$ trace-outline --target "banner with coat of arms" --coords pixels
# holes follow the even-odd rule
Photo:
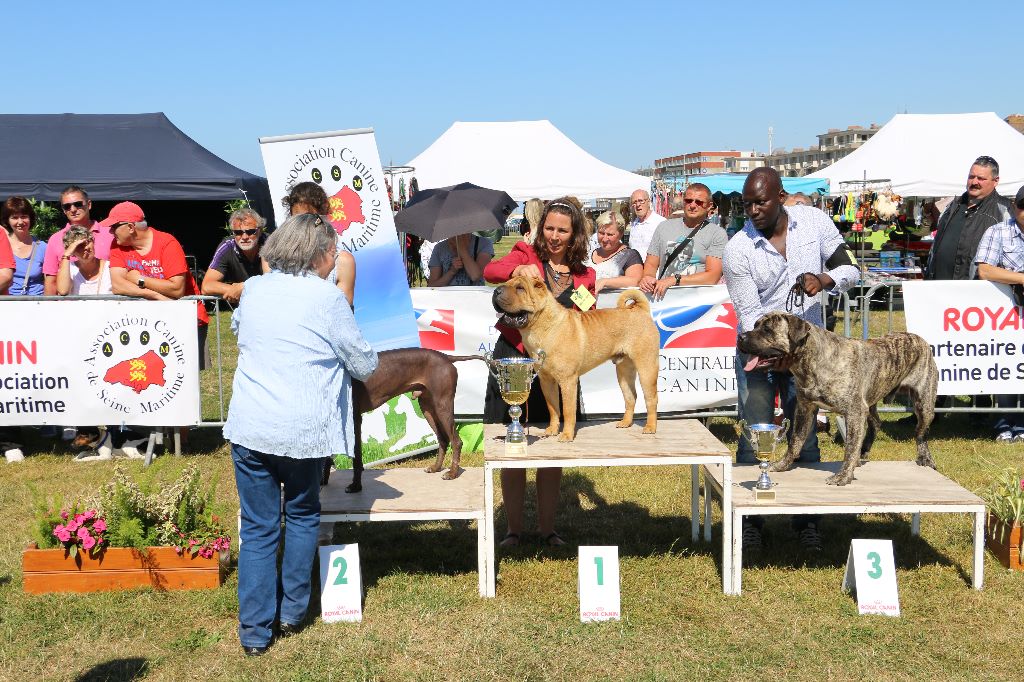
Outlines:
[[[354,303],[356,320],[365,339],[378,351],[389,349],[419,346],[406,276],[373,129],[351,130],[260,138],[261,149],[278,226],[289,217],[281,201],[297,183],[309,181],[322,186],[328,198],[329,208],[327,217],[338,233],[340,246],[354,254],[357,270]]]

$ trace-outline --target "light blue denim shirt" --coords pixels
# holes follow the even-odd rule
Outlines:
[[[247,280],[240,303],[232,318],[231,329],[237,334],[239,352],[227,422],[223,430],[225,439],[259,452],[301,459],[353,453],[354,441],[351,402],[351,377],[364,381],[377,367],[377,354],[362,337],[346,299],[336,286],[314,275],[296,276],[275,271]]]

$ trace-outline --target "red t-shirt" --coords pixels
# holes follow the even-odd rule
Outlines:
[[[6,231],[0,231],[0,269],[4,268],[15,269],[16,264],[9,238]]]
[[[143,277],[165,280],[178,275],[185,275],[185,296],[199,295],[195,280],[187,266],[183,250],[179,242],[170,234],[149,227],[152,237],[151,248],[145,256],[140,255],[133,247],[125,247],[115,243],[111,246],[109,268],[121,268],[139,271]],[[197,302],[199,324],[208,324],[209,318],[202,302]]]

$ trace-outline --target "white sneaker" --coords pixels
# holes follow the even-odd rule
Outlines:
[[[145,447],[141,452],[138,446],[143,446],[148,443],[148,438],[133,440],[128,440],[119,448],[114,451],[115,456],[122,456],[131,459],[145,459]]]
[[[20,462],[24,460],[24,454],[20,448],[12,448],[4,451],[4,456],[7,462],[10,463]]]

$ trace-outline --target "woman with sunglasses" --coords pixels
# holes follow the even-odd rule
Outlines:
[[[589,254],[586,264],[594,269],[597,276],[595,291],[599,292],[605,289],[619,289],[637,286],[643,274],[643,260],[640,254],[623,243],[625,224],[620,214],[615,211],[606,211],[596,218],[598,247]]]
[[[3,226],[16,262],[13,278],[8,291],[8,295],[27,296],[38,296],[44,293],[43,263],[45,256],[47,245],[30,234],[36,219],[33,207],[23,196],[12,196],[6,200],[0,209],[0,222]]]
[[[722,259],[728,239],[727,233],[721,226],[710,221],[709,215],[714,206],[709,188],[701,183],[693,183],[686,190],[682,198],[683,217],[667,220],[658,226],[650,243],[644,266],[644,275],[640,282],[640,289],[652,295],[656,301],[662,299],[670,286],[718,284],[722,277]]]
[[[586,219],[577,200],[569,196],[551,201],[546,205],[538,221],[538,227],[533,244],[518,242],[509,254],[486,265],[483,273],[487,282],[500,283],[521,275],[543,280],[559,304],[570,309],[576,304],[570,299],[575,289],[582,287],[595,295],[595,271],[584,263],[588,247],[588,232]],[[556,547],[566,543],[554,529],[562,472],[562,468],[540,468],[536,473],[538,533],[545,544]],[[507,534],[500,544],[505,547],[518,545],[522,531],[526,481],[525,469],[503,469],[500,474],[507,525]],[[494,345],[493,354],[494,359],[526,356],[519,330],[499,321],[495,325],[501,335]],[[484,423],[505,423],[509,421],[507,404],[502,400],[498,385],[493,376],[488,379],[484,410]],[[539,381],[534,381],[529,399],[524,405],[524,422],[548,423],[549,415]],[[582,420],[582,400],[577,400],[577,421]]]

